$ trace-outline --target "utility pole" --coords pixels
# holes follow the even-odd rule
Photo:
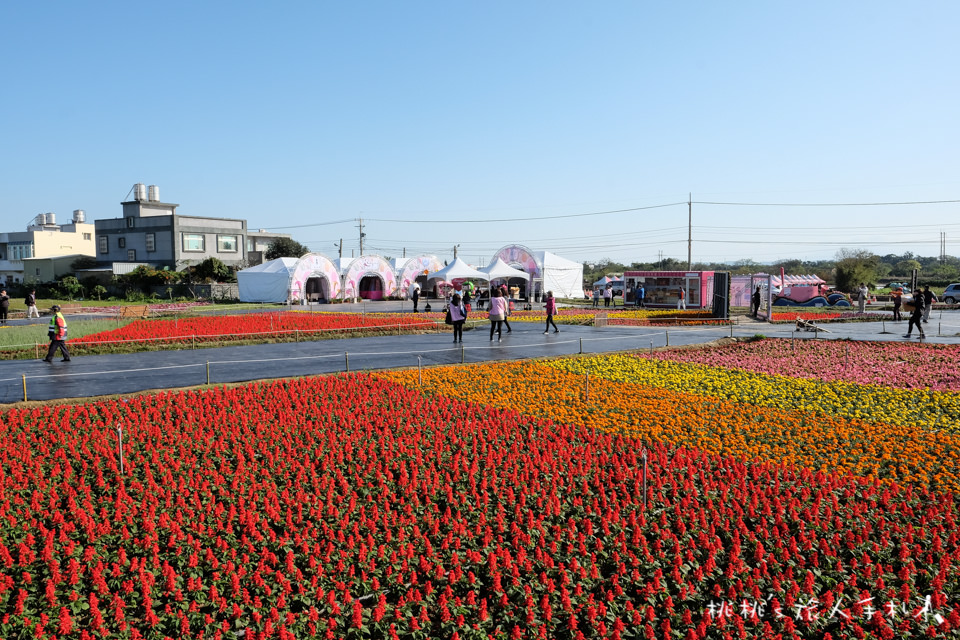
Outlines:
[[[688,199],[688,261],[687,270],[690,271],[692,264],[692,193],[690,193]]]
[[[362,218],[358,218],[359,240],[359,252],[361,256],[364,254],[363,246],[365,234],[363,231],[363,222]]]
[[[339,242],[339,258],[342,259],[343,257],[343,239],[341,238]]]
[[[454,258],[455,260],[457,259],[457,255],[459,244],[458,244],[453,247]]]
[[[404,246],[403,251],[402,257],[405,258],[406,256],[406,250]]]

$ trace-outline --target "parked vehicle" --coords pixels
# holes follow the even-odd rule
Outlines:
[[[949,304],[956,304],[960,298],[960,283],[954,283],[947,286],[942,296],[940,296],[940,300],[944,303]]]

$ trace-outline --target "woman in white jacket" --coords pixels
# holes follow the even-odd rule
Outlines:
[[[492,289],[490,302],[489,317],[491,323],[490,330],[490,339],[492,342],[494,333],[496,330],[498,343],[501,339],[502,335],[502,324],[506,316],[507,309],[506,302],[499,289]]]

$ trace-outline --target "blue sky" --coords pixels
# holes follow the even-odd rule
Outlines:
[[[90,219],[120,217],[120,204],[136,181],[160,186],[161,201],[180,203],[182,214],[247,218],[250,228],[282,229],[317,251],[336,256],[336,242],[358,253],[357,218],[365,219],[366,250],[394,257],[430,252],[449,259],[454,244],[468,261],[485,263],[500,246],[516,242],[578,260],[644,261],[687,257],[688,198],[693,197],[693,260],[831,259],[841,247],[938,256],[941,231],[947,234],[947,254],[960,255],[960,204],[814,207],[715,205],[704,202],[785,204],[960,201],[958,82],[960,4],[953,2],[735,2],[485,2],[320,2],[6,3],[0,10],[2,152],[0,156],[0,231],[22,230],[35,214],[52,211],[62,220],[81,207]]]

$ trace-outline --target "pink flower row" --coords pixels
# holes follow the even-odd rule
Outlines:
[[[960,346],[952,345],[821,340],[788,340],[766,339],[747,343],[740,343],[713,349],[679,350],[645,354],[641,357],[739,369],[759,373],[776,374],[822,381],[841,381],[905,389],[960,390]]]

